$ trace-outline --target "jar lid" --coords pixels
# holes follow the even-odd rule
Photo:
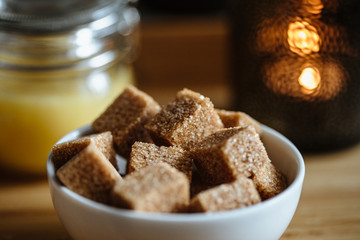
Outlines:
[[[13,30],[15,29],[25,31],[57,31],[69,29],[79,25],[88,23],[104,17],[110,13],[119,10],[120,5],[129,1],[127,0],[63,0],[59,1],[43,0],[4,0],[0,2],[0,28]]]

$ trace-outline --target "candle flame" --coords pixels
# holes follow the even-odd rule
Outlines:
[[[313,67],[307,67],[303,69],[298,80],[299,83],[305,91],[307,93],[311,93],[315,91],[318,87],[320,83],[321,79],[320,73],[319,72],[317,68],[312,66]]]
[[[309,13],[314,15],[318,15],[321,14],[322,10],[323,10],[324,6],[321,0],[303,0],[302,3],[303,6],[302,6],[305,11]]]
[[[320,48],[320,38],[316,28],[306,21],[299,20],[294,22],[290,23],[288,27],[288,42],[290,50],[295,53],[301,56],[305,56],[314,53],[319,52]]]

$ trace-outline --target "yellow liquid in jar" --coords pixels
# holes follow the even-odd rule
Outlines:
[[[61,86],[65,83],[53,84],[52,89],[44,88],[50,91],[44,91],[34,92],[30,90],[24,89],[19,85],[16,93],[0,91],[0,165],[9,169],[13,169],[23,172],[44,174],[46,170],[46,159],[53,145],[64,135],[70,131],[81,126],[92,122],[96,117],[102,113],[105,109],[121,92],[128,84],[133,83],[133,76],[131,67],[123,66],[120,70],[116,69],[116,74],[105,74],[97,76],[104,79],[97,81],[92,81],[91,78],[77,84],[86,86],[62,91]],[[78,80],[74,79],[74,84]]]

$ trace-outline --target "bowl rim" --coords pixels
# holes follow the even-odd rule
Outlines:
[[[146,221],[159,222],[202,222],[217,221],[237,217],[241,215],[245,217],[266,208],[270,208],[286,198],[299,187],[301,191],[305,175],[305,164],[302,155],[292,142],[283,135],[275,130],[265,125],[261,125],[261,129],[271,135],[273,135],[290,148],[296,158],[296,162],[298,170],[292,183],[281,193],[271,198],[256,204],[242,208],[226,211],[206,213],[167,213],[139,212],[127,209],[118,208],[91,200],[72,191],[60,183],[60,181],[56,178],[55,169],[51,159],[52,151],[50,151],[47,160],[47,170],[48,182],[50,184],[64,195],[76,202],[94,210],[95,211],[100,211],[111,215]],[[90,125],[86,125],[76,129],[63,136],[57,143],[59,143],[80,137],[81,136],[93,133]]]

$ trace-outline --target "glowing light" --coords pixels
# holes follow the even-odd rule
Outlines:
[[[315,27],[308,22],[299,20],[295,22],[290,23],[288,27],[288,42],[290,50],[295,53],[301,56],[305,56],[314,53],[319,52],[321,43],[319,35]]]
[[[86,58],[91,56],[95,54],[101,50],[101,45],[96,41],[94,41],[95,37],[92,30],[88,28],[84,28],[79,30],[74,34],[74,43],[76,46],[72,52],[75,56],[75,57],[82,58]]]
[[[299,83],[305,91],[307,93],[311,93],[315,91],[319,86],[321,79],[321,78],[320,74],[317,68],[313,67],[307,67],[303,69],[298,80]]]
[[[104,72],[100,72],[98,73],[94,73],[92,74],[88,77],[86,82],[89,90],[94,93],[101,94],[106,94],[109,90],[111,81],[109,76],[105,73]]]
[[[79,30],[75,33],[75,44],[80,45],[89,44],[92,40],[93,36],[94,38],[92,30],[88,28],[84,28]]]
[[[319,15],[324,7],[324,6],[321,0],[303,0],[302,3],[304,10],[309,13],[315,15]]]

